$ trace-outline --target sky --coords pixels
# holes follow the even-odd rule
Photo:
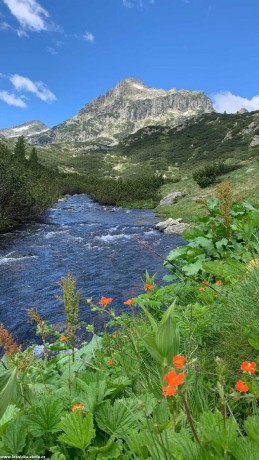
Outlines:
[[[153,88],[201,90],[211,97],[216,111],[233,113],[244,107],[250,110],[259,110],[259,0],[0,0],[0,128],[10,127],[35,119],[40,120],[51,127],[73,116],[88,102],[115,86],[120,79],[131,77],[137,78]]]

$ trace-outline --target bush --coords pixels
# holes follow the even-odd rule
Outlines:
[[[236,164],[228,165],[227,165],[223,162],[220,162],[216,163],[210,164],[196,170],[193,174],[193,178],[198,185],[202,188],[205,188],[211,185],[215,184],[216,180],[217,177],[239,168],[241,166]]]

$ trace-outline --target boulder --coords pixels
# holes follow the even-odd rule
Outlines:
[[[180,234],[186,229],[190,227],[190,225],[181,221],[183,220],[180,218],[174,219],[170,218],[166,220],[156,224],[156,229],[166,234]]]
[[[174,204],[178,202],[179,200],[180,199],[186,195],[186,193],[185,192],[177,191],[176,192],[172,192],[165,197],[160,201],[159,206],[166,206]]]

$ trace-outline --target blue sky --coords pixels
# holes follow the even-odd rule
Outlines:
[[[0,128],[12,126],[34,119],[38,119],[51,126],[75,115],[84,104],[113,87],[121,79],[129,77],[138,78],[148,85],[155,88],[201,90],[213,98],[215,108],[220,111],[234,112],[242,107],[252,110],[259,109],[259,0],[0,0]]]

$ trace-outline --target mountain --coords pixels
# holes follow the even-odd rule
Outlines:
[[[17,138],[22,135],[26,137],[31,137],[32,135],[39,134],[48,130],[49,128],[43,123],[37,120],[33,120],[33,121],[28,122],[18,126],[16,126],[12,128],[1,129],[0,132],[0,137],[9,138]]]
[[[33,142],[40,145],[55,143],[77,143],[76,147],[84,149],[97,149],[114,145],[127,136],[146,126],[153,125],[175,126],[187,119],[201,113],[213,112],[212,101],[202,92],[198,91],[153,89],[147,86],[141,81],[133,78],[127,78],[119,82],[115,87],[103,95],[85,105],[76,116],[39,135],[33,137]]]

